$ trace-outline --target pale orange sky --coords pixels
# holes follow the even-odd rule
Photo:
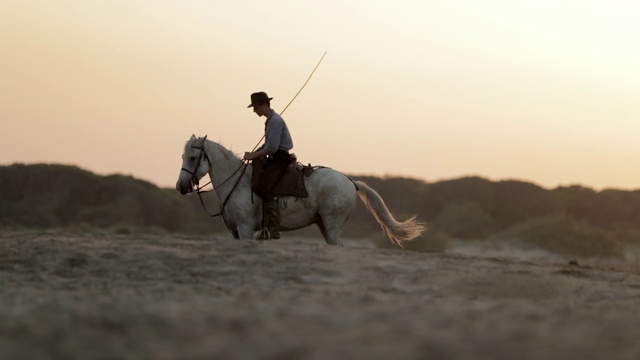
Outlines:
[[[633,1],[573,1],[551,0],[519,1],[369,1],[362,0],[280,1],[59,0],[55,1],[5,0],[0,3],[0,164],[45,162],[77,165],[100,174],[123,173],[171,188],[177,179],[184,142],[193,134],[219,141],[239,154],[251,149],[261,137],[264,121],[246,108],[251,92],[263,90],[275,98],[271,105],[279,112],[296,93],[324,51],[329,51],[313,79],[283,116],[291,129],[299,161],[328,166],[350,174],[395,175],[434,181],[476,174],[493,180],[520,179],[548,187],[576,184],[597,188],[640,189],[640,120],[640,3]]]

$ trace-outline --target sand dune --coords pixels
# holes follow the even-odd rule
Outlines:
[[[634,263],[597,263],[581,260],[570,265],[566,261],[548,260],[524,261],[506,257],[484,257],[449,252],[429,253],[374,249],[354,242],[343,248],[326,246],[322,240],[286,237],[278,241],[263,242],[172,236],[85,236],[57,233],[0,233],[0,359],[14,359],[422,359],[636,359],[640,357],[640,276]]]

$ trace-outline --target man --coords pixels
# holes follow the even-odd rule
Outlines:
[[[271,108],[270,103],[272,99],[264,92],[251,93],[251,103],[248,108],[253,107],[253,111],[260,117],[264,115],[267,119],[265,123],[265,143],[254,152],[245,152],[244,159],[253,161],[253,166],[265,166],[260,178],[253,181],[253,191],[263,200],[263,228],[257,239],[280,239],[279,226],[280,216],[278,198],[274,196],[272,192],[273,188],[281,178],[290,162],[289,150],[293,149],[293,142],[287,126],[282,117]]]

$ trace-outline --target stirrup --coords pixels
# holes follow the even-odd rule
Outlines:
[[[268,228],[265,227],[260,230],[255,232],[253,236],[254,239],[259,240],[267,240],[271,239],[271,235],[268,229]]]

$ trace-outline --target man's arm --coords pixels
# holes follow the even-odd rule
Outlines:
[[[244,160],[253,160],[268,155],[268,153],[266,150],[262,149],[254,152],[245,152],[244,156]]]
[[[272,119],[270,120],[265,133],[265,144],[255,152],[245,152],[244,159],[247,160],[252,160],[269,155],[271,155],[277,151],[279,147],[283,126],[284,125],[283,121],[280,117],[279,119]]]

